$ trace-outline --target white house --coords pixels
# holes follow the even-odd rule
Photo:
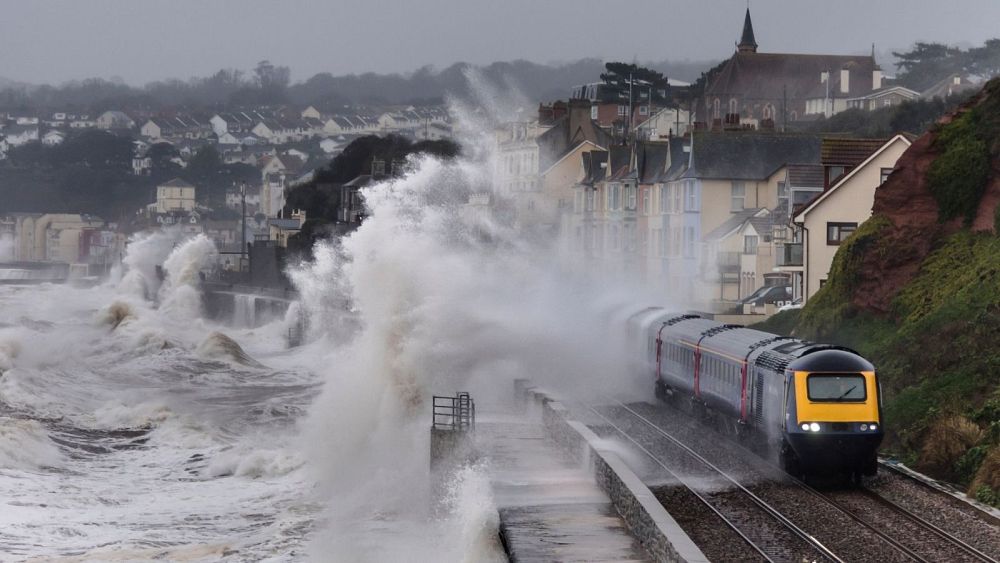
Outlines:
[[[195,197],[196,187],[180,178],[176,178],[158,186],[157,187],[156,212],[162,214],[177,211],[183,211],[190,212],[194,210],[195,204]]]
[[[9,145],[16,147],[32,142],[39,141],[39,130],[37,125],[13,125],[5,128],[3,132]]]
[[[322,151],[327,154],[333,154],[341,149],[341,144],[335,140],[331,138],[324,138],[319,142],[319,146]]]
[[[120,111],[114,110],[110,110],[101,114],[96,120],[96,127],[103,129],[131,129],[135,127],[135,122],[126,114]]]
[[[233,134],[227,131],[218,135],[217,139],[217,143],[221,145],[239,145],[241,140]]]
[[[794,215],[793,221],[800,229],[803,248],[803,263],[801,267],[783,269],[791,272],[793,277],[793,288],[808,300],[826,282],[833,259],[839,246],[857,227],[871,216],[876,189],[884,182],[893,170],[899,158],[912,143],[906,136],[899,134],[890,139],[860,164],[854,168]]]
[[[49,130],[46,134],[42,136],[41,141],[43,145],[48,146],[55,146],[61,144],[65,140],[65,136],[62,132],[55,130]]]

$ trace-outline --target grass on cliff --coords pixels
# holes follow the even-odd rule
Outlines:
[[[973,494],[1000,503],[1000,305],[1000,237],[963,231],[944,239],[927,258],[916,278],[896,295],[889,318],[880,318],[857,310],[850,302],[854,284],[865,273],[859,270],[861,252],[888,252],[879,236],[888,223],[883,218],[873,217],[842,245],[834,261],[829,282],[808,302],[795,323],[794,333],[800,337],[845,345],[857,350],[876,364],[885,394],[885,414],[889,436],[885,447],[922,469],[937,476],[971,486]],[[772,324],[791,324],[786,320],[774,319]]]
[[[993,80],[984,88],[986,95],[981,103],[970,108],[951,122],[938,128],[934,147],[940,152],[928,171],[928,186],[939,207],[939,217],[942,222],[961,216],[967,225],[971,223],[990,178],[991,168],[991,158],[1000,155],[1000,81]]]

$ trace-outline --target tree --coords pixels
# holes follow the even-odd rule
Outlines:
[[[969,63],[968,53],[958,48],[939,43],[931,43],[917,42],[912,50],[905,52],[892,52],[898,60],[896,66],[899,71],[898,82],[909,88],[919,91],[923,91],[952,73],[965,71]]]
[[[255,80],[257,87],[263,91],[272,92],[282,92],[288,87],[290,80],[290,69],[285,66],[275,66],[267,60],[262,60],[257,65],[254,71],[255,75]]]
[[[634,104],[637,100],[644,99],[644,95],[651,94],[651,101],[662,105],[669,101],[670,90],[667,77],[657,71],[630,63],[614,62],[609,62],[605,64],[606,72],[599,75],[602,81],[616,90],[627,99],[631,92],[631,100]]]

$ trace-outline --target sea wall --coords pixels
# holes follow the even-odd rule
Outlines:
[[[520,405],[526,408],[540,408],[543,424],[552,438],[576,461],[589,465],[600,488],[605,492],[636,538],[656,561],[671,562],[707,562],[707,558],[633,471],[613,452],[606,449],[599,438],[586,425],[573,419],[568,409],[548,392],[531,386],[527,380],[516,380],[515,393]]]

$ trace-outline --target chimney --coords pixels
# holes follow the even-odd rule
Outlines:
[[[561,100],[553,103],[551,108],[552,112],[552,120],[555,121],[561,118],[567,114],[567,104]]]
[[[850,89],[849,85],[850,73],[849,69],[841,69],[840,74],[840,92],[845,94],[849,93]]]
[[[872,90],[879,90],[882,86],[882,72],[880,68],[876,66],[872,74],[873,85]]]
[[[540,102],[538,110],[538,119],[539,123],[543,124],[550,123],[553,119],[553,110],[552,106],[548,106]]]
[[[589,126],[591,119],[591,101],[584,99],[571,99],[568,104],[569,126],[569,134],[571,137],[576,134],[577,130],[582,127],[585,135],[590,134],[591,130]]]

